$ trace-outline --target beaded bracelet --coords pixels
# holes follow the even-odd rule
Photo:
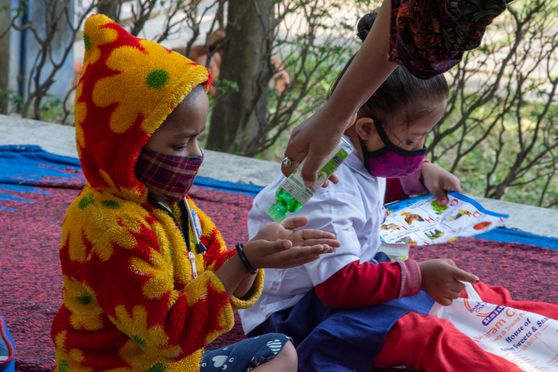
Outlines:
[[[252,274],[256,274],[258,272],[257,271],[252,265],[249,261],[244,251],[244,247],[241,243],[237,243],[235,247],[238,255],[242,263],[246,269],[246,270]]]

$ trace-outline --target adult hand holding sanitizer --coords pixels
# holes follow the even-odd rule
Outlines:
[[[267,212],[270,217],[276,222],[280,222],[290,213],[298,212],[302,207],[312,196],[316,191],[336,170],[352,151],[352,146],[349,141],[342,137],[340,142],[335,148],[331,154],[320,168],[316,182],[310,187],[305,187],[301,174],[301,165],[297,167],[296,171],[283,180],[276,192],[275,202],[269,208]]]

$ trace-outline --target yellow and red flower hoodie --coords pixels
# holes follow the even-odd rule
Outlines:
[[[234,251],[228,250],[218,230],[208,217],[188,199],[189,206],[198,214],[202,228],[201,241],[208,250],[195,256],[198,276],[194,278],[185,240],[172,215],[149,204],[147,188],[135,178],[134,168],[141,149],[166,118],[194,87],[201,84],[210,85],[207,69],[156,43],[136,38],[104,15],[93,15],[85,22],[84,35],[85,52],[83,69],[76,92],[76,132],[78,152],[87,184],[68,209],[63,225],[60,251],[63,279],[63,303],[54,320],[51,333],[56,347],[56,371],[198,371],[204,346],[234,326],[233,308],[246,308],[254,303],[261,292],[264,274],[259,272],[250,298],[244,300],[228,296],[223,285],[214,272]],[[174,206],[174,212],[179,218],[180,210]]]

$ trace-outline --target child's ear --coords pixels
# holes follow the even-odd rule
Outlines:
[[[371,135],[375,134],[376,130],[374,126],[374,121],[372,118],[366,117],[360,117],[355,123],[355,130],[356,132],[363,141],[368,141],[371,136]]]

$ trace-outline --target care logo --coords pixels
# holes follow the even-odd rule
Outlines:
[[[499,314],[503,312],[506,307],[501,305],[499,306],[498,306],[492,311],[482,320],[482,324],[485,326],[486,326],[492,322]]]

